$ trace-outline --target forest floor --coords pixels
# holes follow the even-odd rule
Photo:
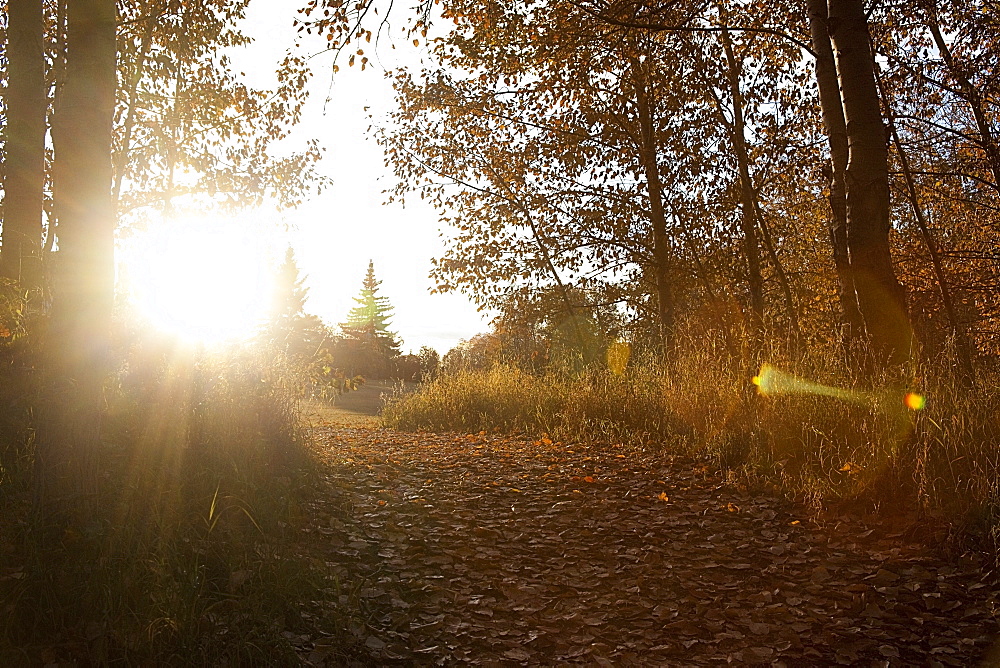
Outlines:
[[[321,490],[303,511],[303,547],[332,583],[304,615],[321,618],[325,606],[357,609],[349,629],[371,664],[457,664],[718,665],[724,663],[782,665],[996,665],[999,589],[995,576],[973,557],[946,557],[903,537],[903,524],[845,516],[815,518],[788,501],[740,489],[697,461],[619,445],[583,447],[524,437],[396,432],[314,415],[311,429],[322,463]],[[343,664],[336,639],[306,634],[290,638],[307,664]]]

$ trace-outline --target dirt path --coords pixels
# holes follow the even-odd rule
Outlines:
[[[743,494],[691,460],[660,458],[624,447],[583,448],[526,439],[403,433],[375,429],[320,427],[315,430],[327,462],[326,493],[308,509],[313,548],[340,587],[340,604],[351,602],[366,611],[366,623],[352,630],[379,664],[573,664],[629,666],[768,665],[974,666],[990,649],[997,629],[997,587],[972,560],[949,564],[895,536],[854,523],[819,528],[794,506],[776,499]],[[321,644],[305,643],[302,656],[319,666],[328,660]]]
[[[313,426],[347,426],[377,428],[378,418],[386,399],[399,393],[412,391],[417,386],[413,383],[398,384],[387,381],[375,381],[363,385],[356,390],[340,395],[332,406],[315,402],[311,402],[305,405],[303,411],[307,423]]]

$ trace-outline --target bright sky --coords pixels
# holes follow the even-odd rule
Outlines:
[[[382,281],[381,292],[396,309],[391,328],[403,339],[403,352],[414,351],[427,344],[443,354],[458,342],[488,329],[487,320],[464,295],[429,295],[431,258],[443,254],[436,212],[416,198],[404,208],[397,204],[383,206],[383,191],[393,184],[391,172],[384,166],[381,148],[366,135],[369,125],[382,122],[394,105],[392,88],[374,57],[374,69],[349,68],[343,63],[330,88],[331,54],[324,54],[310,61],[314,72],[311,94],[303,119],[288,148],[301,147],[308,138],[318,138],[327,151],[319,169],[333,180],[333,186],[298,209],[275,216],[291,225],[290,241],[309,288],[308,310],[334,325],[344,319],[360,289],[369,259],[373,260],[377,278]],[[239,70],[245,70],[254,86],[272,87],[274,67],[294,40],[292,21],[297,3],[284,0],[251,0],[244,31],[256,40],[243,54],[234,54]],[[387,41],[380,44],[378,55],[388,66],[405,49],[408,58],[417,58],[406,39],[398,38],[398,51],[392,51]],[[328,91],[332,101],[323,109]]]

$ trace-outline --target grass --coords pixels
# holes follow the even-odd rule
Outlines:
[[[980,547],[995,554],[1000,546],[1000,373],[984,370],[971,383],[961,381],[947,358],[923,365],[906,382],[887,378],[868,389],[835,351],[817,351],[793,357],[776,350],[740,364],[721,354],[709,343],[701,345],[688,344],[669,368],[656,361],[634,361],[619,375],[600,365],[581,372],[552,370],[536,375],[505,365],[445,374],[413,395],[393,401],[384,411],[385,424],[398,429],[472,432],[481,430],[546,435],[562,441],[609,441],[709,457],[747,484],[781,491],[818,509],[833,506],[861,507],[867,511],[910,514],[910,520],[949,529],[954,537],[977,541]],[[774,392],[764,397],[750,382],[765,361],[799,378],[853,392],[836,398],[811,392]],[[912,390],[927,398],[924,410],[907,409],[903,397]]]
[[[59,522],[33,514],[30,498],[33,443],[30,401],[3,404],[4,438],[0,452],[0,498],[4,506],[0,526],[4,539],[0,553],[0,665],[29,665],[49,663],[191,665],[297,665],[301,662],[289,638],[322,632],[336,639],[350,621],[348,611],[308,605],[329,582],[299,552],[300,504],[313,493],[315,467],[299,425],[298,407],[286,372],[265,352],[246,350],[215,357],[177,350],[161,341],[147,340],[133,344],[107,387],[107,407],[102,430],[101,476],[94,510],[83,524]],[[18,376],[19,392],[31,396],[31,373]],[[352,657],[351,640],[334,650]]]

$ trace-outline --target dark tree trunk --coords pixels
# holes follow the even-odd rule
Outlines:
[[[845,343],[849,344],[853,337],[863,334],[864,328],[855,292],[848,251],[847,227],[846,171],[848,159],[848,146],[847,131],[833,51],[830,41],[827,0],[807,0],[813,49],[816,56],[815,70],[819,93],[821,111],[830,149],[831,161],[831,171],[829,201],[831,209],[830,232],[834,263],[838,279]]]
[[[641,63],[635,58],[632,64],[640,128],[638,149],[647,185],[653,241],[653,265],[657,303],[657,314],[661,344],[669,356],[673,348],[673,336],[675,324],[674,302],[670,279],[671,242],[667,230],[666,216],[663,204],[663,189],[658,165],[654,118],[655,114]]]
[[[903,289],[897,278],[892,264],[889,244],[890,210],[886,132],[882,120],[874,73],[875,64],[871,49],[867,21],[861,0],[829,0],[829,17],[830,33],[835,52],[848,139],[848,161],[846,169],[848,250],[858,304],[876,363],[902,364],[909,359],[912,336]]]
[[[48,394],[38,442],[38,500],[46,505],[55,504],[72,512],[83,512],[87,503],[67,504],[67,499],[90,499],[97,480],[100,418],[110,332],[114,285],[114,206],[111,195],[112,181],[111,155],[116,83],[116,0],[69,0],[67,20],[67,57],[65,80],[56,102],[58,129],[55,135],[54,193],[60,215],[58,246],[54,261],[51,320],[46,342]]]
[[[743,238],[752,315],[755,327],[760,330],[763,325],[764,303],[762,278],[760,264],[760,253],[754,202],[754,195],[749,170],[749,159],[745,142],[745,129],[744,106],[739,84],[739,76],[728,32],[723,30],[721,34],[727,60],[727,75],[733,105],[732,138],[740,179],[741,227]]]
[[[7,115],[3,223],[3,243],[0,255],[0,276],[21,281],[23,287],[33,288],[41,284],[40,257],[42,230],[46,118],[47,104],[44,71],[44,26],[41,0],[14,0],[8,3],[7,49],[8,67],[8,85],[5,92]]]
[[[745,241],[747,245],[748,273],[750,277],[751,299],[755,317],[763,324],[764,301],[763,294],[763,279],[761,275],[758,240],[762,242],[769,258],[774,267],[785,303],[786,316],[791,340],[797,341],[800,335],[797,314],[790,284],[770,237],[767,222],[761,214],[758,195],[750,170],[750,157],[746,139],[745,105],[740,83],[742,63],[737,62],[728,31],[723,29],[721,36],[727,63],[727,75],[732,101],[733,122],[729,127],[740,178],[741,204],[741,213],[744,224]],[[754,247],[750,247],[751,238],[745,235],[748,230],[754,235],[752,239]],[[760,236],[755,236],[759,230]]]

